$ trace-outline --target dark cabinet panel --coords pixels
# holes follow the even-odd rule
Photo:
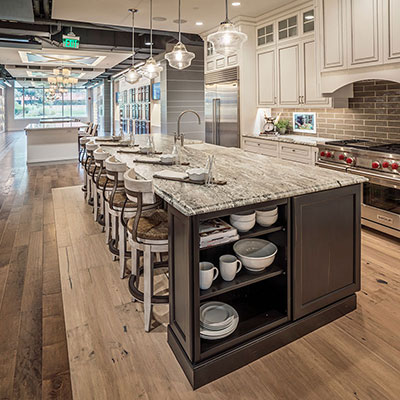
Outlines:
[[[293,318],[297,319],[343,298],[360,289],[360,185],[346,187],[297,197],[293,199],[292,229],[293,239]]]

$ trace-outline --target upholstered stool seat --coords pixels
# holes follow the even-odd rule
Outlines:
[[[113,199],[113,204],[114,208],[122,208],[124,205],[125,204],[125,209],[133,208],[137,208],[137,204],[134,202],[127,200],[127,196],[126,196],[125,192],[116,192]],[[126,201],[126,205],[125,202],[125,200]]]
[[[137,231],[137,238],[140,242],[143,239],[148,240],[161,241],[168,240],[168,215],[166,211],[162,209],[158,209],[154,210],[148,211],[142,214],[139,220]],[[127,227],[130,233],[133,233],[134,227],[134,218],[132,218],[127,222]]]

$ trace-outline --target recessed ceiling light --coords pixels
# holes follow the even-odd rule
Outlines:
[[[203,24],[203,22],[199,22],[201,21],[197,22],[196,23],[197,26],[202,26]]]
[[[239,2],[232,2],[232,6],[239,6],[242,4]]]
[[[187,20],[183,19],[180,20],[181,24],[187,23]],[[179,23],[179,19],[176,19],[172,21],[175,23]]]
[[[153,17],[154,22],[155,21],[162,22],[167,20],[167,18],[163,17]]]

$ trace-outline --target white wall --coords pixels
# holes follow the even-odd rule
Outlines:
[[[14,116],[14,89],[7,87],[5,97],[5,104],[6,114],[5,118],[6,126],[6,131],[14,131],[23,130],[28,124],[33,123],[39,123],[41,118],[37,118],[15,119]],[[88,122],[90,119],[89,115],[85,118],[81,117],[80,120],[83,122]],[[88,115],[89,113],[90,107],[88,110]]]

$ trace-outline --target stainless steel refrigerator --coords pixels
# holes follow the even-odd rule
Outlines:
[[[239,82],[237,78],[237,68],[232,69],[236,73],[222,73],[228,70],[217,73],[206,74],[206,80],[205,90],[205,120],[206,142],[227,147],[240,147],[240,141],[239,104]]]

